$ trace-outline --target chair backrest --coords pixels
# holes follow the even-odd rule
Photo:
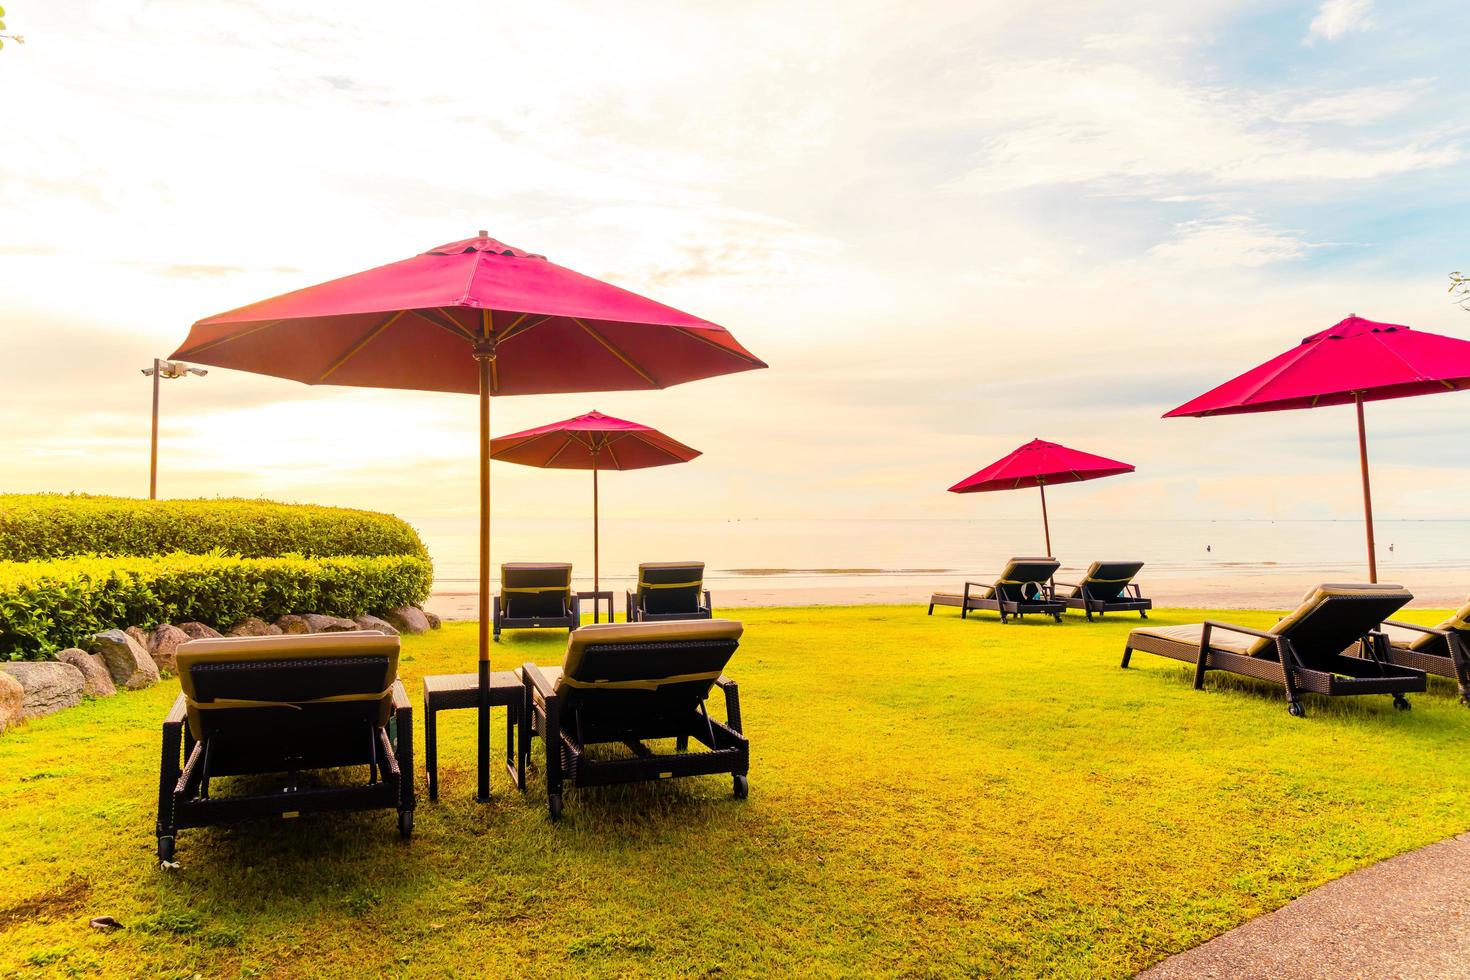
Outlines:
[[[561,675],[555,688],[570,707],[583,709],[584,716],[659,716],[691,711],[705,698],[736,650],[744,627],[738,622],[719,619],[639,623],[585,625],[570,635]]]
[[[1287,637],[1305,666],[1326,665],[1413,599],[1413,595],[1401,586],[1390,584],[1323,584],[1309,591],[1298,607],[1271,627],[1267,632]],[[1250,654],[1274,659],[1277,653],[1274,641],[1262,638],[1255,641],[1249,649]]]
[[[1462,634],[1464,639],[1470,639],[1470,600],[1462,607],[1434,628],[1441,630],[1452,630]],[[1433,647],[1441,642],[1441,638],[1433,634],[1419,634],[1410,645],[1411,649],[1419,650]]]
[[[992,589],[993,594],[1008,601],[1022,601],[1038,599],[1044,591],[1047,583],[1055,574],[1060,567],[1060,562],[1052,558],[1012,558],[1004,568]]]
[[[506,563],[501,566],[501,591],[504,615],[517,618],[558,617],[569,615],[570,608],[572,565],[568,563]]]
[[[191,732],[198,739],[229,728],[253,728],[280,720],[298,724],[345,724],[357,720],[385,725],[392,710],[391,688],[397,676],[399,638],[371,630],[278,636],[205,638],[181,644],[177,651],[177,665]]]
[[[1090,598],[1106,601],[1117,599],[1137,575],[1144,565],[1142,561],[1098,561],[1092,563],[1078,586],[1072,593],[1072,597],[1082,597],[1082,587],[1086,586]]]
[[[665,615],[683,613],[695,613],[700,611],[703,587],[704,562],[654,562],[640,564],[637,597],[642,609],[650,613]]]

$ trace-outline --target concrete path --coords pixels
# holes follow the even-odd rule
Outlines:
[[[1177,955],[1138,976],[1150,980],[1196,980],[1260,978],[1470,978],[1470,833],[1381,862],[1322,886],[1274,912],[1255,919],[1196,948]]]

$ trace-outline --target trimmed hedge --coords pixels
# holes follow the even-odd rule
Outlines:
[[[357,556],[398,556],[429,557],[421,540],[411,525],[391,515],[367,511],[242,499],[147,500],[84,495],[41,494],[33,495],[0,495],[0,561],[33,561],[80,555],[148,556],[180,553],[203,554],[221,551],[251,559],[295,554],[308,557]]]
[[[251,615],[269,619],[291,612],[313,612],[339,616],[353,616],[423,602],[430,590],[433,571],[428,559],[412,555],[366,556],[239,558],[220,553],[201,555],[177,553],[158,557],[84,557],[31,562],[0,562],[0,660],[43,658],[100,630],[130,625],[150,627],[162,622],[201,621],[223,629]]]

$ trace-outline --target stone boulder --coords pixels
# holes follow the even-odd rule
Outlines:
[[[146,651],[149,645],[149,634],[139,626],[130,626],[124,631],[143,647]]]
[[[189,635],[178,627],[168,624],[163,624],[156,629],[150,637],[149,648],[152,657],[159,669],[172,674],[177,672],[177,648],[190,639]]]
[[[402,606],[385,612],[383,618],[392,624],[400,633],[417,634],[423,633],[430,629],[430,624],[424,612],[415,606]]]
[[[301,618],[305,620],[308,628],[314,633],[349,633],[357,628],[357,624],[349,619],[344,619],[340,616],[324,616],[320,613],[302,613]]]
[[[431,629],[436,630],[440,629],[442,625],[441,617],[434,613],[424,610],[423,613]]]
[[[24,719],[25,692],[20,682],[8,673],[0,670],[0,733],[16,726]]]
[[[132,690],[148,687],[157,682],[160,676],[158,667],[148,652],[124,631],[115,629],[96,634],[87,641],[89,651],[99,654],[116,686]]]
[[[287,614],[278,618],[273,624],[285,634],[304,634],[312,632],[305,618],[294,614]]]
[[[234,637],[243,636],[256,636],[281,635],[283,631],[278,627],[268,623],[256,617],[249,617],[234,625],[228,630],[227,635]]]
[[[56,660],[77,668],[82,674],[84,681],[84,694],[95,697],[107,697],[116,694],[116,688],[105,664],[99,656],[77,648],[68,648],[57,653]]]
[[[70,664],[54,661],[40,662],[11,662],[0,664],[0,670],[9,675],[19,682],[24,692],[23,717],[28,720],[81,704],[85,683],[82,672]]]
[[[398,630],[384,619],[370,615],[363,615],[354,618],[357,630],[374,630],[389,635],[398,635]]]
[[[179,629],[183,631],[190,639],[218,638],[223,634],[204,623],[192,621],[177,624]]]

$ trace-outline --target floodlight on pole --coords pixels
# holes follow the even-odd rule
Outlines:
[[[159,409],[160,403],[160,380],[165,379],[176,379],[193,375],[202,377],[208,374],[208,370],[189,366],[183,362],[154,358],[152,367],[141,369],[142,375],[152,378],[152,418],[150,452],[149,499],[156,499],[156,485],[158,454]]]

